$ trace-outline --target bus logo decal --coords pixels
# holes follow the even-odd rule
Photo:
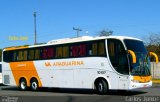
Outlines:
[[[45,66],[47,67],[51,66],[51,63],[49,62],[45,62]]]
[[[84,62],[82,61],[64,61],[60,62],[56,61],[54,62],[45,62],[45,66],[47,67],[58,66],[77,66],[84,65]]]

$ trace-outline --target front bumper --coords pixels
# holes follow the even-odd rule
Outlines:
[[[152,81],[151,81],[144,83],[140,83],[132,82],[130,83],[129,88],[129,89],[133,90],[132,89],[145,88],[153,86],[152,85]]]

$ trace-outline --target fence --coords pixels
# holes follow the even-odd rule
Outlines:
[[[155,79],[160,79],[160,61],[157,65],[155,62],[151,62],[151,70],[152,78]]]

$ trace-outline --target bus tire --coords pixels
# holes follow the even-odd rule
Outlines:
[[[39,88],[38,80],[36,78],[32,78],[34,79],[31,79],[30,86],[32,91],[37,91]]]
[[[97,80],[95,87],[96,85],[96,91],[97,93],[102,95],[107,93],[108,91],[108,85],[106,81],[102,79],[98,81]]]
[[[20,90],[24,91],[27,90],[27,82],[25,78],[22,78],[21,80],[20,78],[19,85]]]

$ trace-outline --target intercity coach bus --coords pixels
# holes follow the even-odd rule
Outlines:
[[[120,36],[99,37],[95,37],[83,36],[84,37],[72,38],[68,38],[56,40],[49,41],[48,43],[40,45],[27,46],[11,47],[3,49],[3,60],[2,64],[3,80],[3,84],[8,85],[14,85],[19,86],[21,90],[25,90],[29,87],[34,91],[38,90],[41,87],[71,88],[91,89],[95,89],[100,94],[106,94],[110,89],[117,90],[127,90],[152,86],[149,55],[154,55],[156,58],[157,63],[158,61],[157,56],[152,52],[149,54],[146,49],[142,41],[136,38]]]

